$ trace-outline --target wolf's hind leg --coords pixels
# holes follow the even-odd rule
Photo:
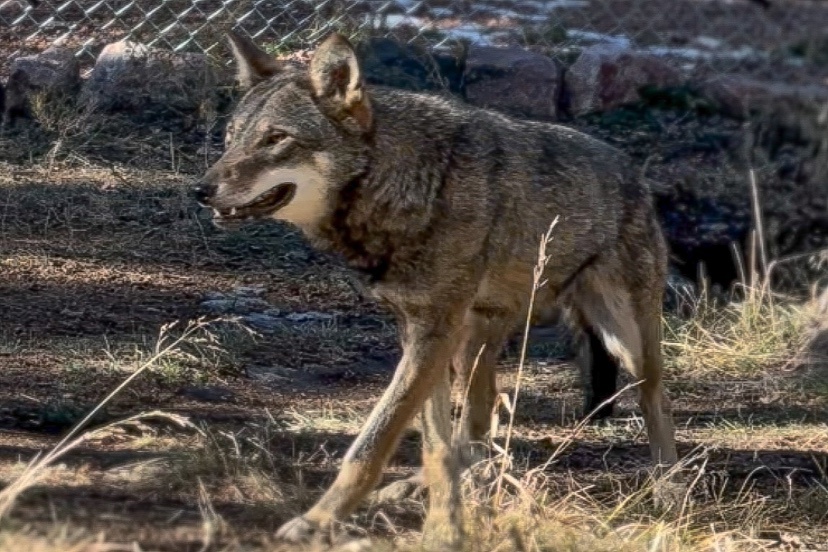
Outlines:
[[[497,395],[496,373],[498,359],[505,344],[516,324],[514,317],[510,313],[500,310],[473,310],[466,316],[465,337],[452,360],[452,367],[458,381],[457,390],[460,400],[464,399],[460,423],[457,425],[458,433],[455,438],[463,463],[466,468],[483,459],[485,452],[485,440],[491,426],[491,420]]]
[[[576,360],[581,376],[582,384],[584,391],[584,417],[594,411],[592,421],[599,421],[611,417],[613,413],[615,400],[606,403],[617,391],[617,381],[619,373],[618,361],[608,352],[603,342],[593,328],[585,326],[582,331],[578,346],[578,355]]]
[[[674,464],[677,459],[671,410],[663,390],[660,345],[661,330],[660,307],[661,295],[652,290],[646,290],[654,296],[648,300],[645,291],[640,290],[634,295],[624,284],[604,275],[607,271],[600,272],[596,269],[586,274],[577,298],[579,308],[586,322],[594,328],[606,348],[637,380],[641,380],[639,402],[648,432],[652,460],[656,464]]]

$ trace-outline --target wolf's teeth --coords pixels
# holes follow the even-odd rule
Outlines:
[[[237,210],[234,206],[234,208],[232,208],[230,214],[231,216],[235,216],[237,212]]]
[[[215,217],[219,217],[221,216],[221,212],[217,209],[214,208],[213,211],[213,213]]]

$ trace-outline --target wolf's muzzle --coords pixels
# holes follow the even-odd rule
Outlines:
[[[209,206],[209,202],[216,190],[216,186],[205,182],[199,182],[192,190],[193,196],[199,204],[206,207]]]

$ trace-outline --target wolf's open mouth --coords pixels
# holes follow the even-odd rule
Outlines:
[[[240,220],[257,218],[269,215],[280,208],[288,204],[294,197],[296,190],[296,184],[287,182],[278,185],[260,195],[250,202],[244,205],[225,210],[217,210],[215,218],[219,218],[223,220]]]

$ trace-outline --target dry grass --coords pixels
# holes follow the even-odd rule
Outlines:
[[[790,362],[803,348],[809,319],[806,307],[777,295],[771,287],[772,273],[777,263],[769,261],[764,235],[764,227],[758,185],[753,169],[749,173],[754,227],[747,265],[736,250],[735,256],[742,281],[734,289],[738,298],[723,305],[707,297],[707,287],[703,287],[701,295],[692,307],[692,316],[685,320],[675,318],[667,323],[666,351],[671,368],[687,376],[711,375],[729,377],[756,376]]]
[[[703,298],[695,306],[693,315],[689,319],[671,318],[666,325],[665,348],[669,369],[685,376],[713,375],[727,377],[757,376],[783,364],[792,358],[801,347],[807,318],[801,305],[774,301],[771,295],[758,292],[747,300],[721,305],[714,305]]]
[[[37,295],[39,304],[54,300],[59,318],[85,307],[74,328],[87,323],[78,336],[34,331],[32,336],[0,328],[0,356],[56,366],[56,401],[80,388],[126,378],[61,440],[43,439],[26,448],[49,451],[33,460],[28,454],[0,462],[0,477],[9,482],[0,496],[0,552],[26,550],[38,552],[147,550],[145,542],[163,542],[159,550],[280,550],[270,537],[278,522],[304,510],[330,481],[346,447],[372,405],[374,390],[365,380],[309,384],[332,393],[320,398],[277,389],[304,375],[305,368],[334,360],[355,365],[365,360],[364,350],[394,351],[392,330],[375,324],[369,332],[336,324],[284,328],[268,338],[268,349],[247,357],[247,337],[222,329],[209,332],[199,321],[152,344],[145,329],[168,317],[163,307],[198,285],[227,288],[231,282],[261,282],[275,289],[269,300],[284,309],[340,310],[362,316],[373,308],[355,303],[334,267],[321,263],[316,272],[294,270],[286,250],[297,249],[289,234],[212,236],[191,212],[185,194],[187,167],[201,167],[204,159],[194,152],[185,163],[176,144],[119,137],[114,146],[135,156],[148,155],[161,170],[140,171],[90,162],[109,135],[90,132],[90,120],[40,107],[53,141],[44,150],[45,165],[13,166],[0,181],[5,196],[0,217],[1,268],[21,282],[30,279],[51,287]],[[672,514],[658,513],[648,505],[653,483],[642,468],[642,424],[630,402],[630,386],[621,391],[622,416],[599,427],[557,413],[556,406],[537,408],[533,391],[552,403],[552,391],[576,394],[564,366],[556,374],[535,364],[526,351],[554,349],[524,341],[515,375],[506,375],[505,420],[491,443],[491,455],[463,482],[470,550],[576,552],[724,552],[796,549],[809,550],[828,539],[824,528],[828,514],[828,428],[817,418],[826,406],[819,388],[786,377],[782,370],[799,352],[810,311],[768,289],[768,260],[750,262],[738,302],[715,305],[701,297],[688,318],[668,317],[665,338],[668,390],[677,392],[680,412],[679,440],[692,484],[682,509]],[[188,402],[176,413],[147,412],[147,397],[171,385],[231,382],[219,369],[253,364],[292,369],[273,389],[257,382],[236,386],[243,418],[197,423],[188,419],[197,410]],[[343,528],[360,539],[343,550],[415,550],[423,504],[367,504]],[[106,324],[90,325],[89,320],[121,305],[116,299],[143,286],[158,294],[136,293],[129,311],[146,317],[138,329],[102,339]],[[138,396],[129,415],[83,432],[84,424],[116,394],[129,395],[144,377],[159,382]],[[155,451],[160,456],[108,467],[84,459],[83,453]],[[91,509],[85,521],[66,522],[54,505],[68,494],[68,510]],[[407,440],[390,471],[403,472],[417,445]],[[89,494],[113,492],[106,502],[85,505]],[[20,300],[9,319],[24,317],[30,305]],[[173,422],[161,430],[146,427],[159,416]],[[262,251],[261,259],[246,265],[241,259]],[[135,509],[118,510],[124,501],[138,501]],[[136,308],[153,298],[153,312]],[[91,281],[102,288],[76,292]],[[37,523],[22,515],[34,511]],[[122,529],[141,524],[141,532]]]
[[[124,381],[102,400],[82,419],[43,457],[34,459],[30,465],[10,484],[0,491],[0,522],[7,515],[21,494],[39,482],[50,466],[61,457],[101,431],[111,431],[117,427],[143,421],[148,418],[162,416],[182,426],[190,425],[185,419],[157,412],[143,413],[84,433],[80,432],[114,397],[122,391],[135,379],[165,358],[180,351],[183,343],[191,340],[194,344],[212,346],[215,339],[208,333],[206,339],[198,335],[209,324],[201,319],[188,325],[180,335],[169,336],[174,324],[162,328],[160,337],[150,357],[136,368]]]
[[[106,543],[103,538],[94,538],[68,527],[60,527],[47,536],[29,534],[25,531],[0,533],[0,552],[18,552],[24,550],[31,552],[134,552],[135,548],[122,544]]]
[[[693,432],[694,441],[706,447],[690,451],[679,468],[690,474],[692,482],[682,509],[669,515],[653,511],[648,501],[654,483],[645,476],[608,473],[598,480],[588,480],[576,472],[554,469],[577,443],[595,432],[583,422],[562,430],[559,443],[543,463],[532,465],[509,445],[524,430],[515,423],[522,372],[528,370],[525,338],[513,395],[502,401],[509,422],[493,437],[492,458],[477,465],[464,484],[470,550],[499,551],[600,552],[604,551],[723,552],[772,550],[797,537],[789,535],[790,510],[814,518],[828,502],[825,471],[817,477],[823,482],[805,493],[797,491],[774,497],[748,480],[716,482],[709,447],[751,448],[767,442],[796,444],[799,449],[825,450],[825,425],[788,424],[775,427],[742,425],[724,419]],[[168,496],[201,505],[203,550],[278,550],[280,546],[266,538],[254,548],[241,544],[238,530],[216,513],[212,503],[233,501],[261,511],[263,516],[285,518],[307,507],[323,483],[310,481],[305,472],[335,471],[338,456],[324,447],[309,455],[287,451],[279,444],[281,435],[352,434],[359,428],[361,412],[331,403],[320,408],[294,409],[232,431],[199,428],[193,446],[144,475],[162,481]],[[666,342],[672,377],[754,377],[779,366],[795,352],[804,318],[800,306],[785,304],[761,289],[746,293],[744,301],[716,308],[699,302],[690,319],[671,322]],[[54,461],[72,449],[122,425],[141,421],[146,414],[80,434],[80,430],[90,416],[143,372],[175,359],[204,355],[219,343],[201,333],[203,322],[170,339],[163,334],[152,354],[46,455],[22,469],[0,495],[3,516],[21,496],[50,475]],[[390,506],[374,504],[360,511],[344,528],[374,539],[353,541],[341,550],[417,550],[416,531],[395,524]],[[107,543],[103,535],[93,537],[66,527],[57,527],[52,534],[44,536],[13,529],[0,533],[0,550],[75,551],[136,550],[135,545]],[[401,508],[417,511],[422,509],[415,501]]]

